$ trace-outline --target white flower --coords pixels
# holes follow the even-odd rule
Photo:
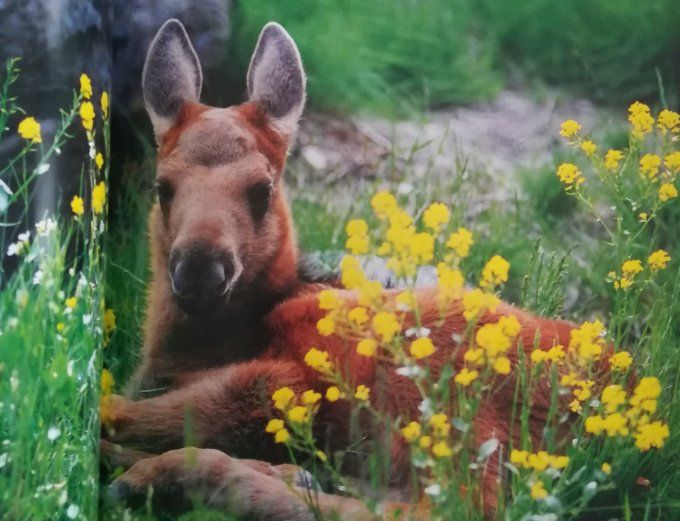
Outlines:
[[[418,409],[425,418],[431,417],[433,413],[433,407],[432,400],[428,397],[423,399],[421,403],[419,404]]]
[[[8,454],[6,453],[2,453],[4,454],[0,454],[0,468],[6,467],[5,466],[8,460]]]
[[[27,231],[24,232],[18,235],[18,240],[21,242],[28,242],[30,238],[31,232],[27,230]]]
[[[66,511],[66,514],[69,519],[74,519],[78,516],[79,512],[79,507],[74,504],[70,504]]]
[[[20,254],[23,248],[23,243],[17,242],[15,243],[10,244],[7,250],[7,256],[11,256],[18,255]]]
[[[431,496],[439,496],[441,493],[441,487],[440,485],[435,483],[425,488],[424,492],[428,495]]]
[[[84,326],[85,325],[89,325],[92,320],[92,314],[87,314],[82,316],[84,317],[82,318]]]
[[[35,224],[36,231],[37,235],[42,236],[46,236],[48,235],[57,228],[57,223],[54,219],[50,218],[45,218]]]
[[[53,441],[57,439],[61,434],[61,430],[57,427],[53,426],[49,428],[47,433],[47,437],[49,441]]]
[[[411,337],[415,336],[419,338],[426,337],[428,337],[430,333],[430,329],[425,327],[415,328],[414,326],[413,328],[406,329],[405,334],[407,337]]]
[[[47,163],[43,163],[37,167],[36,172],[39,175],[41,175],[45,173],[50,169],[50,165]]]
[[[34,275],[33,278],[33,284],[35,285],[39,285],[42,280],[43,276],[43,272],[41,270],[37,270]]]
[[[420,376],[424,370],[422,368],[416,365],[411,366],[404,366],[400,367],[395,370],[396,374],[406,377],[413,378]]]

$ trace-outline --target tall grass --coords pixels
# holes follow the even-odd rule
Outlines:
[[[82,140],[83,130],[77,122],[80,105],[86,101],[82,94],[74,96],[73,106],[64,111],[54,137],[48,142],[40,133],[40,127],[28,121],[20,154],[1,166],[5,204],[0,207],[0,221],[3,228],[11,226],[21,231],[12,243],[0,240],[0,252],[18,257],[16,270],[3,278],[0,287],[0,518],[16,520],[58,519],[93,519],[97,516],[98,493],[98,407],[101,346],[104,340],[103,308],[104,304],[102,242],[105,229],[105,201],[98,198],[96,211],[86,202],[82,211],[64,218],[49,214],[34,225],[27,218],[35,177],[50,174],[49,162],[71,144],[76,135]],[[11,84],[18,74],[15,61],[10,61],[0,101],[3,111],[2,128],[15,129],[22,111],[16,98],[10,94]],[[108,166],[102,171],[95,165],[94,155],[82,158],[83,184],[91,191],[98,182],[105,186]],[[108,127],[105,123],[101,137],[95,129],[85,133],[89,142],[108,156]],[[19,222],[7,223],[7,215],[11,210]]]
[[[615,104],[639,98],[673,104],[678,98],[680,71],[676,59],[680,46],[677,28],[680,16],[674,0],[658,0],[642,3],[632,0],[580,0],[558,3],[548,0],[512,2],[501,0],[408,0],[344,1],[285,0],[276,2],[254,0],[238,3],[235,9],[231,64],[234,84],[240,85],[257,35],[263,24],[271,20],[279,21],[288,29],[300,47],[309,77],[310,101],[314,106],[333,110],[372,110],[401,114],[415,108],[488,99],[504,85],[537,79],[570,88],[581,94],[606,103]]]

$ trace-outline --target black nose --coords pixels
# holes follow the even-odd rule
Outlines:
[[[217,252],[208,248],[198,246],[182,251],[173,251],[170,257],[169,267],[173,293],[180,299],[187,301],[210,301],[223,296],[227,293],[234,274],[234,267],[233,256],[228,253]]]

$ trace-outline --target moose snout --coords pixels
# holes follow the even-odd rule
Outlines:
[[[227,296],[238,275],[233,254],[229,252],[216,250],[207,246],[195,245],[188,248],[174,249],[170,255],[169,268],[172,290],[181,307],[190,313],[207,304],[212,304]]]

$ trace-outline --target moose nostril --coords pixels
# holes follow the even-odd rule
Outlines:
[[[169,264],[171,281],[173,293],[178,297],[185,300],[205,300],[220,297],[226,294],[234,274],[233,262],[231,255],[217,255],[213,252],[206,252],[198,250],[184,255],[174,254]]]

